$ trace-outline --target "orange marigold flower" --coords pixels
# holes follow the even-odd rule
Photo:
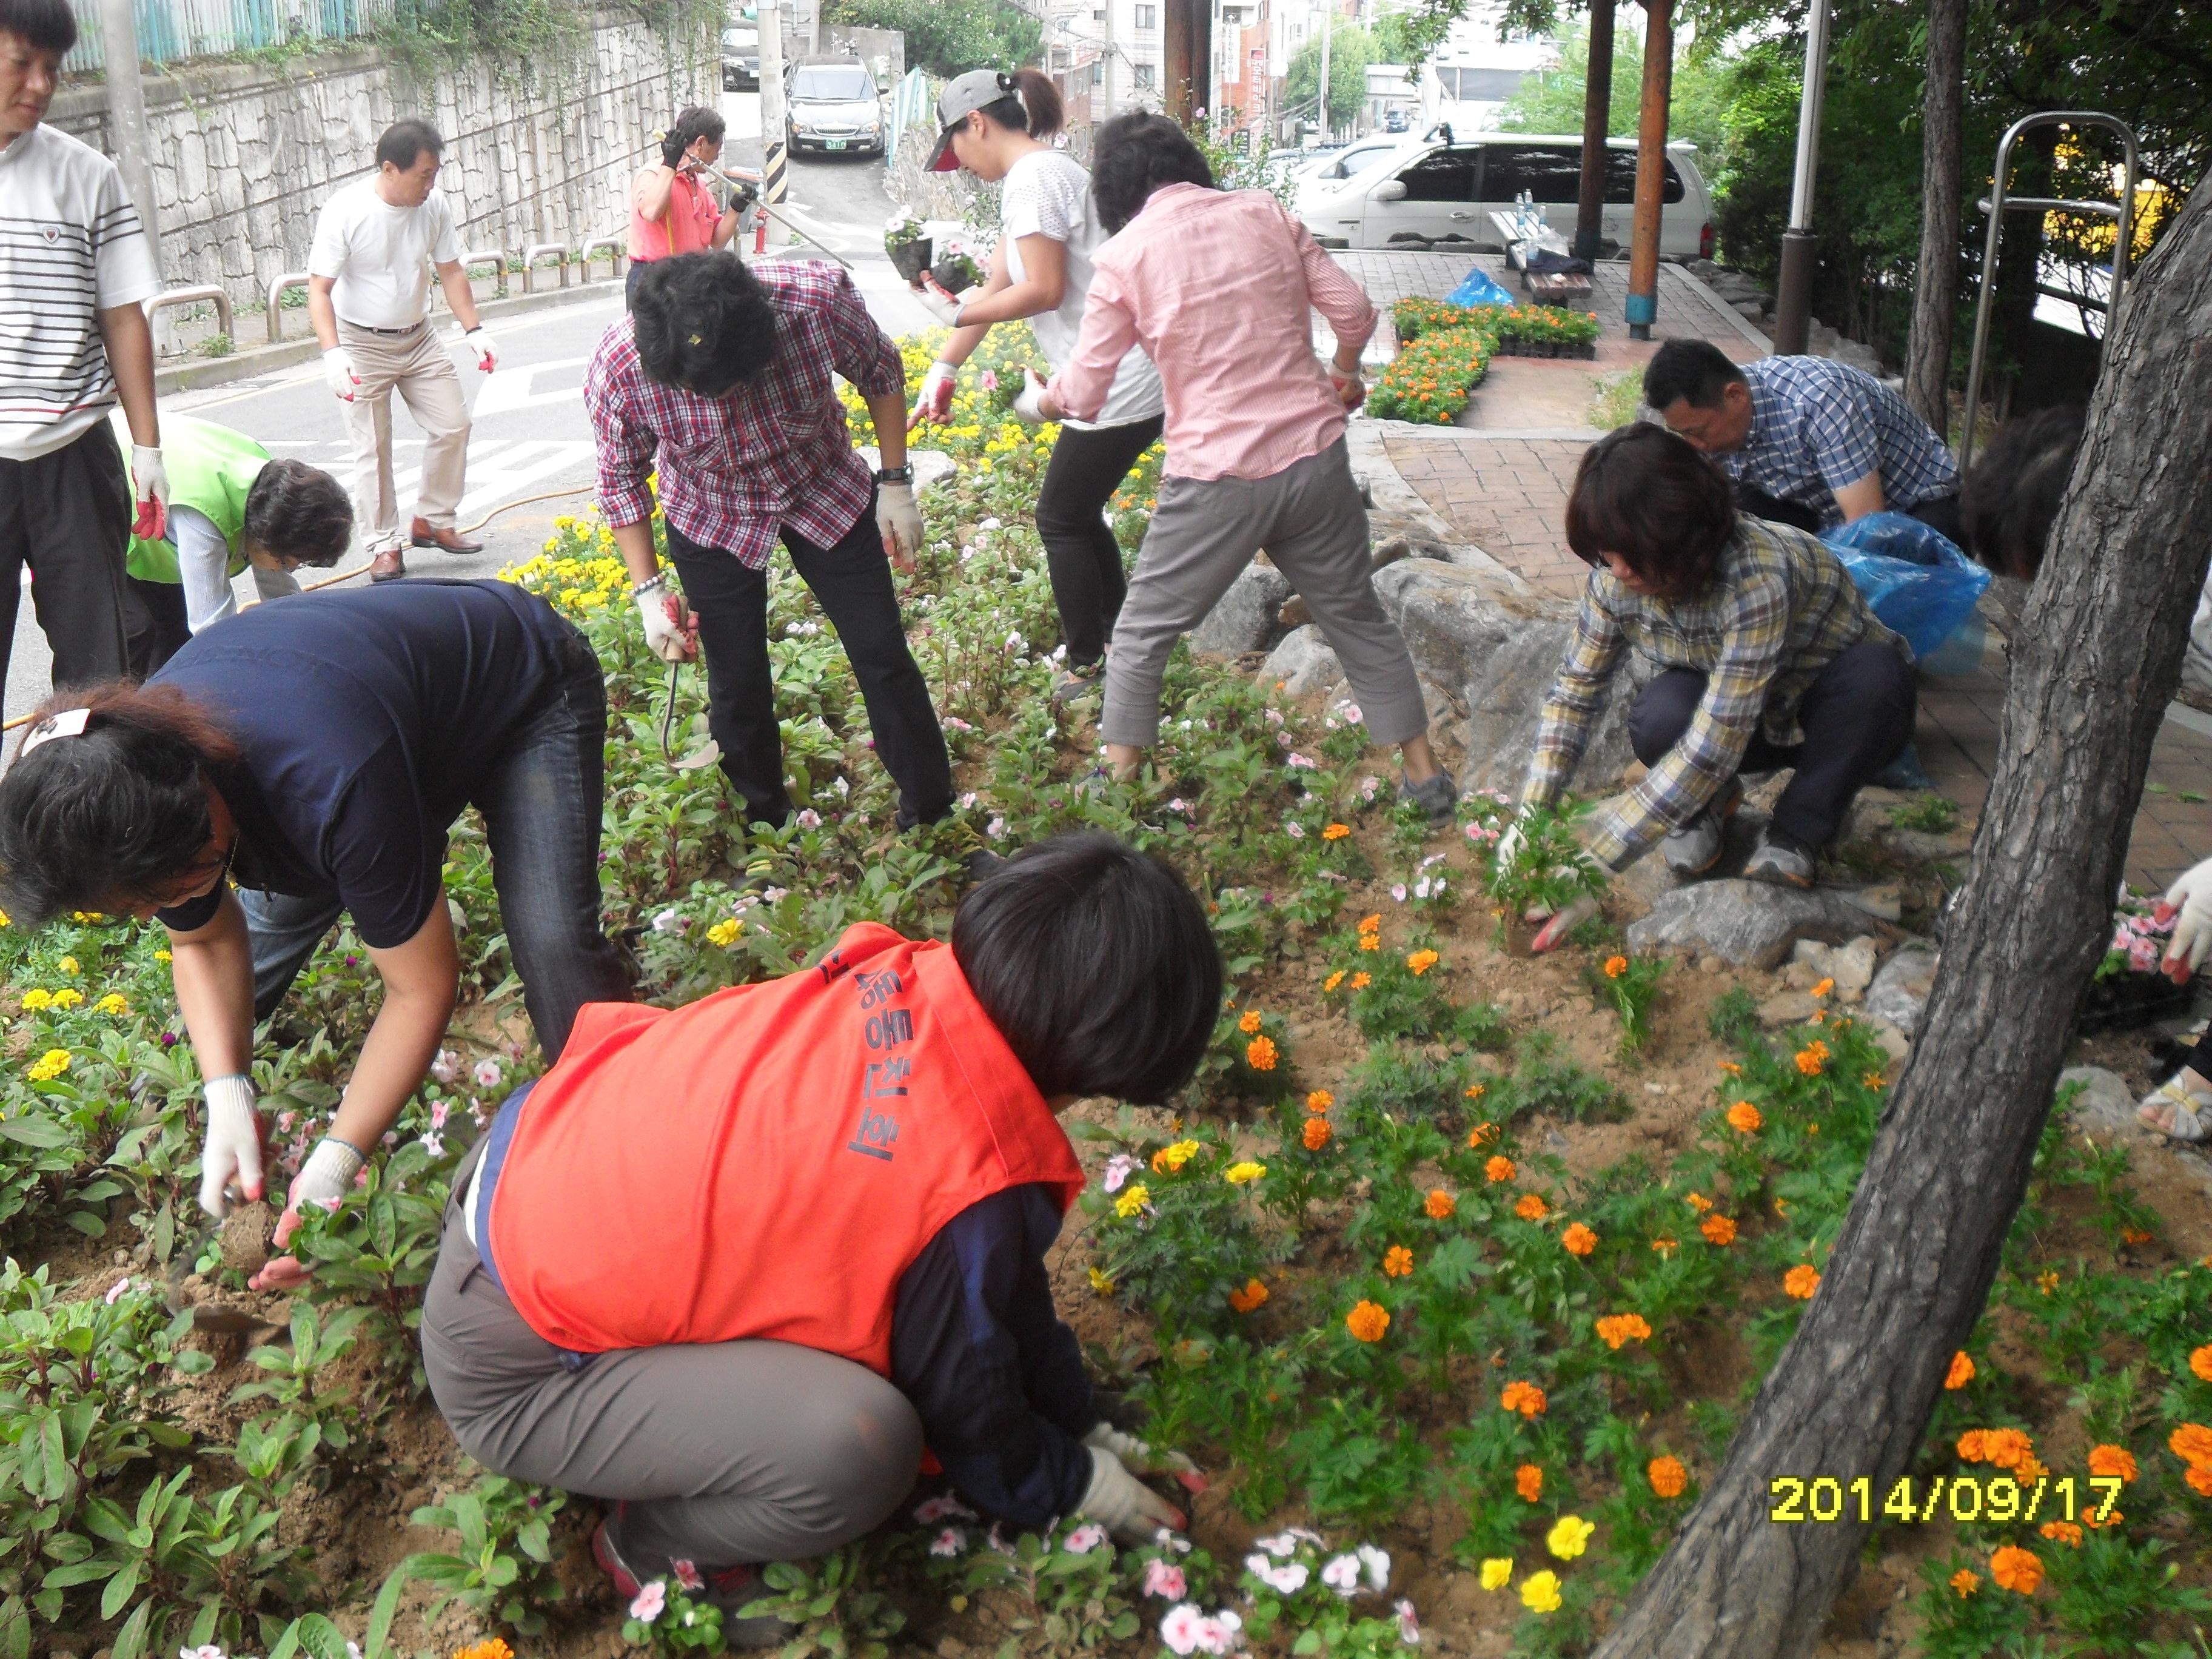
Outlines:
[[[1255,1011],[1248,1011],[1240,1018],[1238,1030],[1244,1034],[1250,1035],[1259,1032],[1262,1024],[1261,1016]]]
[[[1717,1062],[1718,1068],[1729,1074],[1737,1076],[1741,1074],[1742,1067],[1739,1063],[1728,1061]]]
[[[1417,976],[1423,975],[1441,959],[1439,954],[1432,949],[1423,949],[1409,955],[1406,959],[1407,967]]]
[[[1650,1461],[1647,1467],[1647,1477],[1656,1495],[1662,1498],[1672,1498],[1680,1495],[1686,1487],[1687,1472],[1682,1462],[1673,1455],[1662,1455]]]
[[[1336,1102],[1333,1093],[1326,1090],[1314,1090],[1308,1094],[1304,1103],[1306,1111],[1310,1114],[1322,1114],[1331,1109]]]
[[[1829,1057],[1829,1051],[1824,1042],[1816,1039],[1795,1056],[1795,1062],[1801,1073],[1809,1077],[1820,1074]]]
[[[1371,981],[1370,975],[1364,970],[1354,975],[1349,982],[1350,988],[1356,991],[1365,988]]]
[[[1878,1091],[1886,1085],[1881,1073],[1869,1071],[1863,1076],[1863,1084],[1868,1088]]]
[[[1382,1263],[1382,1270],[1387,1277],[1397,1278],[1410,1275],[1413,1269],[1413,1255],[1410,1249],[1403,1246],[1392,1246],[1386,1252]]]
[[[1626,1341],[1632,1340],[1648,1340],[1651,1334],[1650,1328],[1641,1316],[1632,1313],[1600,1317],[1595,1322],[1595,1332],[1609,1348],[1618,1351]]]
[[[1352,832],[1348,825],[1339,823],[1332,823],[1325,827],[1322,834],[1323,841],[1333,842],[1347,836]]]
[[[1471,1101],[1481,1098],[1486,1091],[1486,1085],[1475,1084],[1468,1086],[1463,1092],[1464,1097]],[[1495,1124],[1479,1125],[1477,1133],[1486,1133],[1485,1138],[1493,1137],[1497,1132]],[[1480,1144],[1470,1136],[1470,1145]]]
[[[2138,1245],[2150,1242],[2154,1236],[2149,1231],[2130,1227],[2123,1227],[2121,1236],[2123,1243],[2129,1246]]]
[[[1516,1486],[1520,1498],[1532,1504],[1540,1501],[1543,1485],[1544,1473],[1540,1465],[1522,1464],[1517,1468],[1516,1474]]]
[[[2197,1347],[2191,1353],[2189,1362],[2192,1373],[2202,1380],[2212,1382],[2212,1345]]]
[[[2087,1455],[2087,1466],[2092,1475],[2102,1477],[2117,1477],[2124,1481],[2132,1482],[2139,1474],[2136,1461],[2130,1451],[2119,1445],[2101,1443],[2093,1448]]]
[[[1978,1463],[1987,1461],[1987,1431],[1972,1430],[1963,1432],[1956,1443],[1957,1453],[1962,1461],[1971,1463]]]
[[[1993,1465],[2025,1474],[2025,1467],[2034,1461],[2032,1438],[2022,1431],[2014,1428],[1999,1428],[1986,1431],[1984,1442],[1984,1459]]]
[[[2212,1429],[2194,1422],[2185,1422],[2172,1431],[2168,1439],[2169,1448],[2193,1468],[2212,1468]]]
[[[2059,1519],[2044,1523],[2039,1528],[2040,1535],[2078,1549],[2081,1546],[2083,1534],[2081,1527]]]
[[[2201,1496],[2212,1497],[2212,1467],[2192,1466],[2185,1472],[2185,1480],[2191,1488]]]
[[[1821,1278],[1817,1270],[1808,1264],[1800,1264],[1790,1268],[1784,1277],[1784,1287],[1787,1294],[1797,1299],[1808,1299],[1817,1291]]]
[[[2092,1504],[2081,1510],[2081,1524],[2090,1529],[2119,1528],[2125,1516],[2116,1509],[2112,1510],[2100,1523],[2097,1516],[2097,1511],[2100,1505]]]
[[[1598,1236],[1585,1224],[1577,1222],[1569,1225],[1562,1235],[1561,1244],[1570,1254],[1578,1257],[1587,1257],[1594,1252],[1599,1242]]]
[[[1730,1107],[1726,1115],[1728,1123],[1741,1133],[1748,1134],[1755,1133],[1763,1127],[1763,1115],[1755,1106],[1747,1101],[1738,1101]]]
[[[1238,1313],[1249,1313],[1264,1304],[1269,1298],[1269,1291],[1258,1279],[1251,1278],[1241,1290],[1232,1291],[1229,1297],[1231,1307]]]
[[[1516,1203],[1515,1213],[1522,1219],[1534,1222],[1543,1219],[1548,1212],[1547,1202],[1538,1194],[1528,1193],[1522,1194]]]
[[[1811,994],[1817,998],[1824,998],[1832,994],[1834,988],[1834,982],[1832,977],[1824,978],[1813,987]]]
[[[1367,1343],[1379,1342],[1387,1332],[1390,1322],[1390,1314],[1380,1305],[1371,1301],[1362,1299],[1347,1316],[1346,1322],[1348,1331],[1358,1340]]]
[[[1686,1195],[1686,1201],[1693,1210],[1701,1214],[1710,1212],[1714,1207],[1712,1202],[1697,1192],[1693,1191]]]
[[[1978,1575],[1968,1570],[1961,1569],[1952,1576],[1948,1582],[1956,1595],[1963,1599],[1978,1592],[1981,1581]]]
[[[1515,1381],[1508,1383],[1501,1394],[1501,1407],[1510,1412],[1517,1411],[1525,1417],[1532,1419],[1544,1412],[1547,1403],[1544,1391],[1540,1388],[1525,1382]]]
[[[1651,1240],[1650,1248],[1656,1252],[1669,1258],[1679,1247],[1678,1241],[1672,1237],[1662,1237]]]
[[[1456,1212],[1456,1196],[1445,1189],[1433,1189],[1427,1194],[1424,1204],[1425,1212],[1430,1218],[1439,1220],[1450,1218]]]
[[[1615,955],[1607,958],[1603,965],[1603,971],[1608,979],[1616,979],[1627,970],[1628,962],[1625,956]]]
[[[1279,1052],[1273,1042],[1265,1035],[1255,1037],[1248,1046],[1246,1054],[1248,1062],[1253,1069],[1260,1071],[1271,1071],[1275,1068],[1279,1056]]]
[[[1382,923],[1382,915],[1377,912],[1362,919],[1357,923],[1357,931],[1363,934],[1379,933]]]
[[[495,1637],[456,1650],[452,1659],[514,1659],[513,1650],[503,1639]]]
[[[1737,1234],[1737,1224],[1731,1218],[1717,1213],[1707,1215],[1699,1224],[1699,1231],[1709,1242],[1717,1246],[1725,1247],[1733,1244]]]
[[[1324,982],[1324,994],[1334,994],[1346,977],[1346,970],[1337,969],[1330,975]]]
[[[1516,1176],[1517,1170],[1512,1160],[1501,1154],[1493,1154],[1486,1163],[1485,1174],[1488,1182],[1494,1184],[1508,1183]]]
[[[1358,948],[1364,951],[1380,951],[1380,935],[1376,933],[1364,933],[1359,937]]]
[[[2044,1570],[2040,1559],[2029,1550],[2015,1546],[2007,1546],[1998,1549],[1990,1559],[1990,1577],[1999,1586],[2023,1595],[2033,1595],[2042,1583]]]
[[[1334,1135],[1332,1127],[1327,1116],[1313,1116],[1304,1121],[1303,1134],[1304,1146],[1310,1152],[1320,1152],[1327,1147]]]
[[[1946,1377],[1944,1386],[1947,1390],[1955,1390],[1965,1388],[1976,1376],[1976,1367],[1970,1356],[1962,1350],[1955,1353]]]

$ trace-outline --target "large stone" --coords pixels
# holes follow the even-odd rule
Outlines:
[[[1543,701],[1570,640],[1575,606],[1563,599],[1536,593],[1500,570],[1413,556],[1389,565],[1374,576],[1376,590],[1403,634],[1419,676],[1449,692],[1468,712],[1459,736],[1468,760],[1462,787],[1516,788],[1527,771]],[[1625,712],[1650,670],[1626,655],[1614,688],[1579,765],[1575,785],[1584,795],[1603,793],[1632,759],[1626,741]]]
[[[1842,945],[1833,947],[1809,939],[1799,939],[1793,947],[1791,959],[1785,971],[1785,983],[1793,989],[1808,991],[1824,981],[1831,981],[1832,994],[1838,1002],[1855,1003],[1863,999],[1875,969],[1875,945],[1872,936],[1862,935]]]
[[[1916,945],[1900,948],[1880,968],[1868,991],[1865,1006],[1868,1015],[1888,1021],[1910,1037],[1917,1035],[1936,971],[1937,954],[1932,948]]]
[[[1291,582],[1277,569],[1255,562],[1242,571],[1219,602],[1188,636],[1191,650],[1231,655],[1272,648],[1284,635],[1279,615],[1293,592]]]
[[[1318,625],[1309,623],[1293,629],[1276,646],[1260,671],[1259,680],[1263,686],[1279,684],[1288,695],[1297,699],[1328,690],[1345,678],[1338,655],[1328,644]]]
[[[2133,1137],[2144,1128],[2136,1114],[2136,1100],[2125,1079],[2104,1067],[2084,1066],[2067,1068],[2060,1073],[2059,1086],[2077,1083],[2083,1086],[2072,1103],[2069,1115],[2076,1125],[2092,1132]]]
[[[1717,956],[1740,967],[1771,969],[1787,958],[1796,941],[1808,939],[1835,945],[1863,933],[1865,914],[1831,890],[1817,888],[1802,890],[1735,878],[1677,887],[1657,896],[1650,914],[1630,926],[1626,935],[1631,948],[1642,952],[1686,950]]]

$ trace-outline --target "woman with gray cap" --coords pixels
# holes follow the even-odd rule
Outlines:
[[[1089,175],[1070,155],[1046,142],[1062,129],[1062,103],[1050,79],[1034,69],[970,71],[951,82],[937,103],[942,134],[928,165],[931,171],[966,170],[1000,186],[1000,234],[982,289],[963,302],[924,276],[919,292],[922,303],[955,331],[922,383],[914,422],[946,418],[956,374],[995,323],[1024,319],[1055,372],[1068,362],[1079,333],[1092,273],[1091,253],[1108,235],[1092,205]],[[1101,512],[1137,461],[1162,435],[1164,404],[1159,377],[1141,348],[1131,348],[1120,362],[1104,404],[1093,420],[1063,422],[1040,493],[1036,517],[1065,635],[1066,666],[1051,695],[1062,702],[1095,690],[1126,587],[1121,548]]]

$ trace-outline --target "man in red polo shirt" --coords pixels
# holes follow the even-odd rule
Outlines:
[[[1100,1419],[1074,1334],[1056,1317],[1043,1259],[1085,1177],[1054,1113],[1084,1095],[1162,1102],[1188,1082],[1209,1039],[1222,988],[1219,959],[1196,898],[1168,867],[1108,836],[1083,834],[1032,847],[969,894],[947,944],[908,941],[878,923],[854,927],[817,966],[672,1011],[615,1005],[586,1008],[554,1070],[507,1102],[459,1174],[421,1329],[429,1386],[461,1445],[494,1471],[612,1500],[594,1552],[626,1595],[657,1577],[698,1577],[728,1613],[757,1595],[756,1563],[817,1556],[878,1525],[908,1492],[926,1443],[967,1498],[993,1515],[1030,1528],[1079,1511],[1136,1539],[1182,1517],[1137,1476],[1189,1465],[1116,1432]],[[775,1639],[726,1620],[732,1640]]]

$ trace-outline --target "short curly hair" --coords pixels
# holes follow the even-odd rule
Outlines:
[[[1176,123],[1157,112],[1138,112],[1114,118],[1099,127],[1094,143],[1091,165],[1092,196],[1102,223],[1111,234],[1118,232],[1139,213],[1154,191],[1174,183],[1191,183],[1210,189],[1218,187],[1209,163],[1186,132]]]
[[[635,337],[641,364],[652,379],[708,398],[719,398],[765,374],[776,352],[779,321],[773,301],[753,272],[734,256],[722,252],[696,252],[651,261],[639,276],[632,303]]]
[[[1587,563],[1597,566],[1605,552],[1617,555],[1662,598],[1679,600],[1699,593],[1711,578],[1723,549],[1736,531],[1737,513],[1729,482],[1722,471],[1684,439],[1660,425],[1639,422],[1613,431],[1584,452],[1567,505],[1565,527],[1571,549]]]
[[[256,477],[245,501],[243,527],[246,537],[272,554],[313,567],[331,567],[344,555],[351,540],[354,516],[351,503],[343,485],[331,474],[299,459],[287,458],[270,460]]]

